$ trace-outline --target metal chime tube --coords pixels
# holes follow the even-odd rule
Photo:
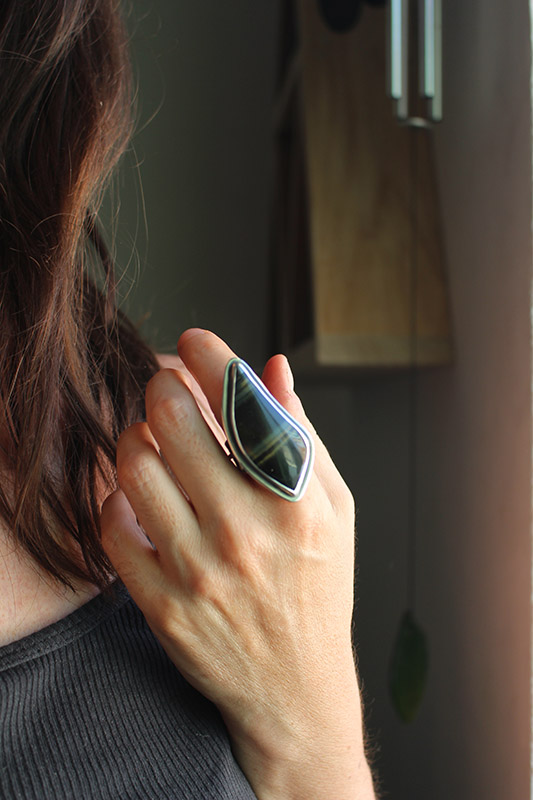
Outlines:
[[[405,119],[408,115],[408,3],[404,0],[390,0],[390,94],[396,102],[396,113],[399,118]]]
[[[419,0],[420,37],[422,44],[420,51],[420,64],[419,68],[420,80],[420,93],[429,100],[429,116],[432,121],[440,121],[442,117],[442,15],[441,0]]]
[[[419,56],[419,91],[421,96],[427,100],[427,119],[409,117],[409,11],[412,0],[389,0],[388,36],[389,93],[395,102],[395,113],[399,120],[407,124],[411,121],[414,124],[437,122],[442,119],[442,0],[418,0],[419,36],[418,48]]]

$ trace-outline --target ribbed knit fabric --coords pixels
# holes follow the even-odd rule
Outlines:
[[[117,800],[183,800],[193,798],[209,800],[252,800],[255,796],[233,757],[227,733],[217,709],[185,681],[164,652],[122,584],[113,600],[98,596],[62,620],[0,649],[0,799],[5,800]]]

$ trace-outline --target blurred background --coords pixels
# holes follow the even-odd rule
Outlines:
[[[320,365],[316,353],[306,360],[294,346],[296,387],[313,422],[353,492],[358,506],[358,536],[355,635],[369,734],[383,794],[396,800],[523,800],[530,797],[531,665],[531,189],[530,16],[526,0],[448,0],[443,11],[444,118],[431,132],[432,201],[436,209],[452,356],[440,364],[416,368]],[[313,336],[313,301],[317,308],[316,286],[305,270],[292,279],[292,307],[280,287],[284,280],[279,243],[280,213],[284,208],[278,110],[290,25],[287,0],[131,0],[130,28],[138,89],[139,127],[114,189],[121,203],[114,223],[124,305],[159,352],[174,353],[179,334],[190,325],[212,329],[258,370],[275,350],[299,344],[285,317],[309,304],[301,329]],[[392,704],[389,691],[390,662],[402,614],[411,605],[430,652],[425,692],[413,721],[402,722]],[[384,182],[390,172],[400,187],[410,176],[397,170],[408,150],[398,150],[381,163],[376,138],[355,135],[367,112],[360,107],[352,144],[363,165],[373,164]],[[364,178],[352,206],[343,201],[343,213],[357,222],[368,203],[388,205],[383,225],[374,226],[365,243],[370,253],[381,248],[380,231],[395,213],[396,192],[370,193]],[[359,67],[356,83],[371,94],[395,127],[392,104],[373,72]],[[352,35],[354,43],[368,41],[364,26],[385,32],[385,9],[366,6]],[[341,291],[349,308],[366,301],[354,290],[350,278]],[[392,228],[388,260],[380,279],[384,284],[397,252]],[[312,243],[317,211],[313,217],[301,235]],[[313,0],[303,0],[299,13],[317,5]],[[406,229],[399,216],[396,227],[400,240]],[[409,291],[408,272],[396,279]]]

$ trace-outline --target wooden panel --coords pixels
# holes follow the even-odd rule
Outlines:
[[[385,10],[366,7],[358,26],[347,34],[330,33],[320,18],[316,1],[299,0],[301,79],[313,280],[316,359],[323,364],[401,365],[411,363],[412,257],[417,258],[417,364],[446,363],[451,355],[448,307],[436,183],[431,144],[432,131],[401,127],[393,117],[392,101],[386,96],[385,57]],[[411,156],[416,153],[416,194],[418,205],[418,231],[414,242],[412,233]]]

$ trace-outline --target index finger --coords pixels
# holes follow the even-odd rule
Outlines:
[[[178,352],[188,370],[194,375],[208,400],[212,410],[221,426],[222,424],[221,413],[224,372],[228,361],[237,356],[226,343],[213,333],[200,329],[192,328],[185,331],[180,337],[178,344]]]

